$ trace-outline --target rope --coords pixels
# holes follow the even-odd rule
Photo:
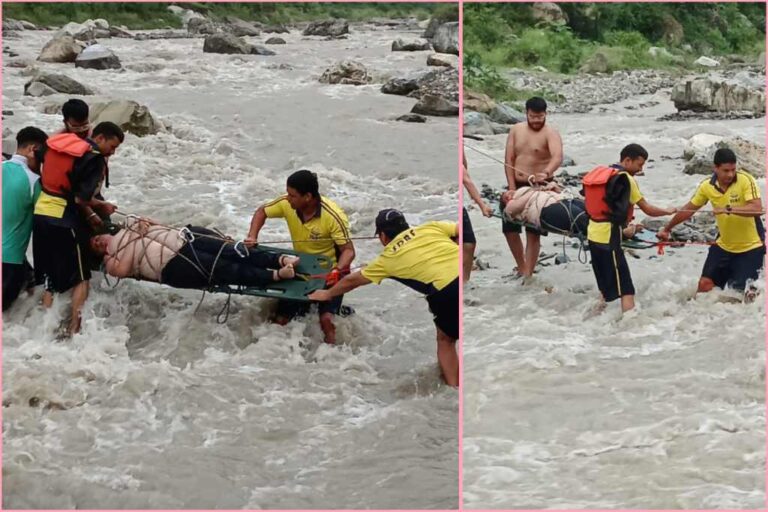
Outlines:
[[[508,163],[494,157],[489,154],[482,151],[470,145],[464,144],[464,146],[497,162],[515,171],[520,172],[524,174],[530,174],[515,167]],[[532,176],[534,175],[529,175],[529,183]]]

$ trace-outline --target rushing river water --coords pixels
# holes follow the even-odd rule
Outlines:
[[[84,310],[83,332],[64,344],[52,341],[68,300],[60,297],[52,311],[44,313],[35,298],[23,297],[3,318],[3,506],[9,508],[456,508],[458,501],[457,391],[440,384],[435,354],[434,328],[423,298],[395,282],[364,288],[345,297],[358,313],[337,320],[339,347],[325,346],[315,316],[280,327],[267,322],[273,301],[234,296],[229,322],[220,326],[215,319],[226,297],[208,295],[195,315],[201,293],[124,280],[114,289],[98,274]],[[341,59],[357,59],[383,76],[424,68],[428,52],[390,52],[395,37],[418,37],[420,32],[353,26],[348,40],[326,41],[292,31],[273,57],[202,54],[202,39],[103,40],[122,59],[124,71],[76,70],[72,64],[34,64],[43,70],[62,72],[99,91],[85,100],[130,99],[146,105],[171,131],[140,138],[130,134],[110,162],[112,186],[104,194],[125,212],[147,215],[171,225],[210,225],[239,238],[245,236],[254,208],[283,192],[287,175],[304,167],[319,173],[321,192],[336,201],[349,215],[353,236],[371,236],[376,212],[384,207],[402,208],[411,223],[457,218],[457,118],[430,118],[426,124],[398,123],[393,118],[408,112],[416,100],[379,93],[379,86],[322,85],[317,80],[327,66]],[[30,123],[51,132],[60,126],[60,116],[40,113],[48,98],[21,96],[26,77],[18,67],[3,69],[3,109],[14,111],[3,124],[14,132]],[[53,32],[25,32],[3,43],[22,58],[33,60]],[[270,220],[260,236],[262,243],[289,238],[284,223]],[[377,239],[357,242],[357,265],[371,260],[381,250]],[[248,40],[261,44],[270,34]]]
[[[478,238],[478,257],[491,268],[475,272],[465,292],[464,325],[464,506],[470,508],[620,508],[643,509],[676,508],[764,508],[765,502],[765,300],[749,304],[726,302],[727,292],[714,292],[691,300],[706,254],[706,247],[694,246],[668,250],[660,257],[653,249],[636,251],[628,260],[637,292],[637,309],[622,317],[615,302],[600,316],[584,319],[599,297],[590,265],[578,262],[578,249],[568,244],[566,252],[571,261],[557,266],[550,257],[527,286],[512,278],[515,263],[503,237],[498,219],[485,219],[475,207],[469,212]],[[703,177],[682,174],[684,140],[697,133],[734,134],[762,144],[765,139],[765,120],[659,122],[658,117],[675,111],[667,90],[655,94],[595,108],[588,114],[551,114],[548,121],[561,131],[565,152],[578,163],[569,173],[615,162],[622,146],[635,141],[649,149],[651,159],[638,183],[647,201],[659,206],[683,206]],[[499,189],[505,182],[502,165],[470,149],[465,150],[473,180]],[[503,160],[506,136],[498,134],[481,142],[467,139],[465,144]],[[562,236],[549,235],[541,244],[545,256],[563,252]]]

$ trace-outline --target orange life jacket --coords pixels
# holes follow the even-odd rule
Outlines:
[[[590,219],[597,222],[618,222],[617,215],[613,210],[607,199],[607,190],[609,186],[609,182],[620,174],[620,170],[614,167],[598,166],[583,177],[582,182],[584,188],[585,202],[585,208]],[[621,220],[624,225],[628,224],[634,217],[634,206],[627,201],[628,207],[626,218]]]
[[[72,133],[64,133],[50,136],[46,141],[47,149],[45,153],[43,166],[41,174],[41,187],[47,194],[59,197],[67,197],[71,191],[71,186],[69,175],[73,168],[75,160],[94,150],[89,142]]]

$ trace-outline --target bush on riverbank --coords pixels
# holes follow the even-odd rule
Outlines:
[[[765,50],[765,9],[763,4],[671,4],[608,3],[602,4],[568,3],[558,4],[563,16],[559,19],[537,19],[531,4],[464,4],[464,44],[465,86],[508,101],[522,94],[511,88],[503,76],[503,68],[536,69],[543,66],[549,72],[571,74],[579,71],[608,73],[619,70],[644,69],[684,70],[695,67],[693,61],[701,55],[716,56],[738,54],[752,58]]]

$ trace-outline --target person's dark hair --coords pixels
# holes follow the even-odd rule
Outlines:
[[[38,144],[44,147],[47,140],[48,136],[44,131],[35,127],[29,126],[20,130],[16,135],[17,147],[20,149],[33,144]]]
[[[393,239],[401,233],[406,230],[410,228],[409,224],[405,221],[403,224],[384,228],[380,231],[385,234],[389,239]]]
[[[315,198],[319,198],[319,186],[317,176],[316,174],[308,170],[299,170],[290,175],[287,180],[287,186],[293,188],[301,194],[309,193]]]
[[[527,112],[529,110],[536,113],[546,112],[547,108],[547,103],[543,98],[539,97],[532,97],[526,101],[525,106]]]
[[[627,158],[634,160],[641,157],[645,160],[647,160],[649,155],[645,148],[638,144],[633,143],[626,146],[621,150],[620,157],[620,162]]]
[[[88,121],[89,113],[89,107],[83,100],[77,99],[69,99],[62,107],[62,112],[64,120],[72,119],[78,122],[84,122]]]
[[[384,233],[388,238],[393,239],[402,232],[410,228],[404,215],[396,209],[388,208],[378,212],[375,222],[376,229],[375,234]]]
[[[108,121],[105,121],[98,124],[93,130],[91,137],[92,138],[102,135],[106,138],[116,138],[122,143],[124,140],[124,133],[122,129],[116,124]]]
[[[719,166],[723,164],[737,164],[737,158],[735,154],[731,149],[727,148],[721,148],[715,151],[714,158],[714,165]]]

